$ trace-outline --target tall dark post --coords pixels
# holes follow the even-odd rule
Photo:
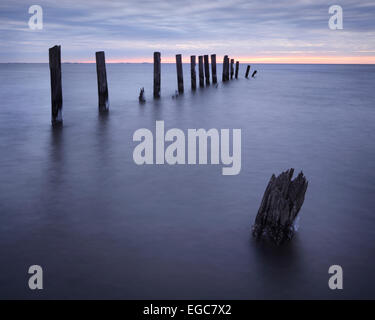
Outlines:
[[[229,59],[227,55],[225,55],[223,61],[223,79],[221,80],[225,81],[228,81],[229,79]]]
[[[196,69],[195,71],[196,65],[196,56],[194,55],[193,54],[190,58],[191,62],[191,86],[192,90],[195,90],[196,88]]]
[[[199,56],[198,61],[199,59],[199,83],[200,87],[204,87],[204,81],[203,64],[203,56]]]
[[[61,46],[55,46],[49,49],[49,63],[50,71],[51,93],[51,118],[52,126],[60,126],[63,124],[62,113],[62,108],[63,104],[62,93],[61,70]]]
[[[226,62],[226,71],[225,78],[226,76],[226,81],[229,81],[229,58],[227,55]]]
[[[226,81],[225,74],[226,62],[227,56],[225,55],[223,59],[222,74],[222,81],[224,82]]]
[[[109,107],[108,98],[108,93],[107,78],[106,73],[105,56],[104,51],[99,51],[101,52],[96,52],[96,59],[97,79],[98,87],[99,107],[99,111],[108,111]]]
[[[246,74],[245,72],[245,76],[247,79],[250,71],[250,65],[247,65]]]
[[[217,82],[216,64],[216,54],[212,54],[211,57],[211,64],[212,78],[213,84],[216,84]]]
[[[154,73],[153,90],[153,94],[154,98],[160,98],[161,78],[161,56],[160,52],[154,52]]]
[[[236,80],[238,78],[239,66],[239,61],[236,61],[235,76]]]
[[[230,64],[230,79],[233,79],[234,73],[234,59],[231,59]]]
[[[182,61],[182,57],[181,54],[177,54],[176,57],[176,61],[177,77],[178,87],[178,91],[180,94],[184,92],[183,77]]]
[[[210,86],[210,81],[209,64],[209,59],[208,55],[204,55],[204,70],[206,82],[207,87],[209,84]]]

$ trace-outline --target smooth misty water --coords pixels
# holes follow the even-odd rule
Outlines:
[[[108,116],[99,116],[97,107],[96,65],[63,64],[64,130],[52,130],[50,123],[49,65],[2,64],[0,72],[0,298],[317,298],[375,298],[375,147],[375,66],[333,65],[257,65],[257,79],[243,79],[245,65],[240,66],[240,79],[222,85],[219,65],[219,85],[191,93],[188,64],[184,66],[185,94],[177,99],[171,98],[176,88],[175,65],[162,65],[162,98],[157,102],[152,100],[152,65],[111,64],[107,66],[111,106]],[[221,176],[221,165],[181,166],[136,166],[131,155],[135,146],[131,139],[134,131],[143,127],[154,130],[155,120],[164,120],[167,128],[238,128],[242,128],[242,172],[236,176]],[[250,228],[254,220],[265,188],[272,173],[278,173],[290,167],[304,171],[309,181],[309,188],[300,215],[300,229],[292,242],[279,248],[266,243],[257,243],[250,237]],[[28,266],[39,263],[44,269],[44,290],[37,292],[27,289]],[[344,268],[344,290],[340,292],[328,290],[328,267],[337,263]],[[147,103],[139,106],[138,95],[141,86],[145,87]]]

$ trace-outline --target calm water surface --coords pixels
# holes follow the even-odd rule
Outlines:
[[[189,66],[184,64],[185,94],[177,99],[171,99],[177,87],[175,65],[162,64],[162,99],[152,100],[152,64],[107,64],[111,112],[106,116],[98,115],[96,73],[94,64],[63,64],[64,128],[53,131],[50,124],[50,103],[49,70],[47,64],[0,64],[0,298],[209,298],[214,299],[285,298],[375,298],[375,147],[375,65],[257,65],[257,79],[244,80],[245,65],[240,65],[240,79],[191,93]],[[238,176],[221,176],[221,165],[178,166],[138,166],[134,164],[132,135],[139,127],[154,130],[156,120],[164,120],[166,128],[180,128],[186,132],[188,128],[242,128],[242,170]],[[290,167],[303,171],[309,180],[309,188],[300,215],[300,228],[292,242],[281,247],[253,241],[249,233],[271,173],[278,173]],[[44,290],[36,292],[27,289],[28,266],[39,263],[44,269]],[[339,292],[328,290],[328,267],[335,263],[344,268],[344,290]],[[147,104],[138,105],[139,87],[145,87]],[[221,64],[218,68],[221,81]]]

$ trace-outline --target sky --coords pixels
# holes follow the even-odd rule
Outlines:
[[[254,0],[147,0],[100,1],[63,0],[0,0],[0,62],[48,62],[48,48],[57,44],[62,46],[62,62],[95,62],[95,51],[105,50],[107,62],[152,62],[154,51],[161,51],[162,62],[175,62],[175,54],[182,54],[184,63],[189,61],[189,56],[216,53],[219,61],[226,54],[242,62],[263,63],[375,63],[375,0],[290,0],[286,1]],[[343,10],[343,30],[331,30],[327,24],[331,14],[327,11],[331,5],[340,5]],[[30,5],[39,5],[43,10],[43,30],[33,30],[29,28],[28,21],[32,15],[28,12]]]

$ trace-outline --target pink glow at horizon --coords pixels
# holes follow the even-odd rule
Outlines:
[[[271,56],[262,57],[256,56],[254,57],[237,57],[233,58],[241,63],[263,63],[278,64],[276,63],[285,64],[375,64],[375,56],[277,56],[269,57]],[[106,59],[106,63],[153,63],[153,58],[139,58],[117,59]],[[162,57],[161,62],[164,63],[175,63],[175,57]],[[63,62],[80,63],[95,63],[95,60],[81,60],[83,61],[75,60],[76,61],[68,60]],[[190,63],[190,56],[186,57],[183,57],[183,63]],[[217,63],[222,63],[223,56],[217,56]]]

